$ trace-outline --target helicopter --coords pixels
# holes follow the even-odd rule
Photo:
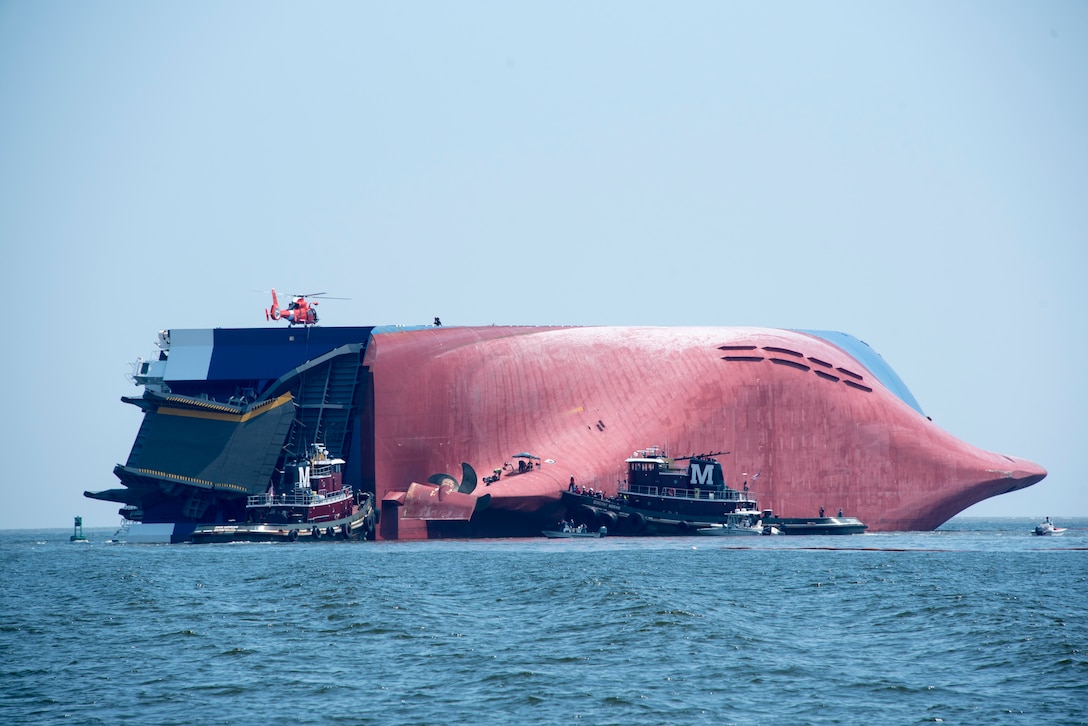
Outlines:
[[[293,295],[294,300],[288,304],[286,309],[280,309],[276,292],[272,287],[272,307],[265,310],[266,320],[275,321],[282,319],[287,320],[290,326],[297,324],[304,325],[314,325],[319,321],[315,306],[319,303],[315,300],[311,301],[307,298],[323,297],[325,299],[338,299],[345,300],[350,298],[327,297],[325,292]]]

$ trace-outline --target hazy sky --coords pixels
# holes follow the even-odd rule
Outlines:
[[[119,398],[141,392],[126,378],[136,357],[150,355],[158,329],[263,326],[267,288],[350,297],[320,306],[325,324],[463,324],[744,325],[841,330],[865,340],[894,368],[935,423],[972,445],[1034,460],[1050,472],[1036,487],[980,503],[968,515],[1088,516],[1088,397],[1082,368],[1088,363],[1088,3],[1082,2],[390,2],[0,2],[0,280],[7,304],[0,370],[6,383],[0,429],[8,454],[0,528],[67,527],[79,513],[87,526],[115,526],[117,505],[85,499],[81,492],[118,486],[111,468],[127,458],[142,416]]]

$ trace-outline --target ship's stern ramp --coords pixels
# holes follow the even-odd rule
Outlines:
[[[362,390],[360,383],[363,374],[362,355],[365,345],[352,343],[342,346],[292,369],[270,384],[259,400],[268,401],[286,394],[293,397],[296,407],[296,419],[286,443],[287,451],[304,452],[310,443],[321,442],[340,457],[349,458],[355,453],[352,439],[354,432],[353,422],[357,416]]]
[[[233,405],[200,398],[146,391],[142,397],[122,399],[144,410],[144,418],[126,464],[115,467],[114,472],[127,489],[85,493],[87,497],[119,502],[145,509],[161,497],[182,502],[181,516],[194,521],[201,520],[209,506],[215,499],[237,499],[266,490],[296,416],[291,393],[245,405]]]

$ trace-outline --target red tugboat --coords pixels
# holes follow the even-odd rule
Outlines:
[[[190,536],[194,543],[253,541],[286,541],[334,539],[373,539],[377,515],[371,496],[364,492],[354,492],[350,486],[344,486],[342,480],[343,459],[331,457],[326,447],[320,443],[315,443],[307,456],[288,468],[295,476],[291,488],[278,492],[271,486],[268,493],[249,496],[246,505],[246,521],[242,523],[212,524],[198,526]]]

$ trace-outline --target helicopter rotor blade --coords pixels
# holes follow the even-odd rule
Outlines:
[[[298,295],[294,295],[293,297],[309,299],[314,298],[329,300],[349,300],[352,298],[330,296],[324,293],[314,293],[312,294]]]

